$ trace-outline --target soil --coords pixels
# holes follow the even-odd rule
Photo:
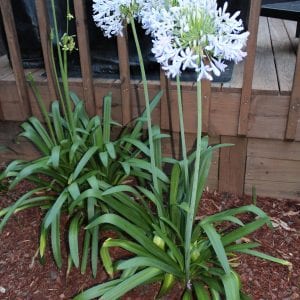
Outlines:
[[[63,266],[62,270],[58,270],[53,261],[50,250],[47,252],[45,264],[41,264],[36,256],[39,234],[39,227],[42,214],[39,209],[29,209],[13,216],[7,224],[0,237],[0,299],[13,299],[17,300],[34,299],[38,300],[49,299],[70,299],[79,292],[94,285],[107,280],[107,276],[99,264],[98,278],[93,279],[90,270],[83,276],[76,268],[71,270],[70,274],[66,277],[66,265]],[[266,300],[272,299],[289,300],[300,299],[300,203],[295,201],[264,198],[257,198],[257,205],[265,211],[272,219],[275,228],[271,230],[266,226],[246,238],[252,241],[257,241],[262,244],[261,251],[288,260],[294,265],[292,269],[245,255],[240,255],[237,270],[241,277],[244,291],[255,299]],[[228,208],[235,207],[251,203],[251,197],[238,197],[224,193],[214,193],[204,192],[200,215],[211,214]],[[20,195],[32,187],[26,183],[21,183],[15,191],[7,192],[4,186],[0,187],[0,207],[5,207],[17,199]],[[154,299],[160,285],[143,286],[137,289],[123,297],[124,300],[137,299]],[[166,299],[180,299],[181,288],[177,285]]]

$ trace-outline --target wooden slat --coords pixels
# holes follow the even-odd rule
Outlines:
[[[296,56],[293,50],[293,47],[290,40],[283,22],[283,20],[278,19],[268,18],[273,49],[278,79],[279,83],[280,93],[283,94],[290,94],[292,87],[293,81],[293,77],[295,66]],[[267,77],[269,80],[269,75]]]
[[[258,139],[254,139],[250,138],[248,141],[248,149],[247,153],[248,157],[256,157],[274,159],[283,160],[287,160],[300,161],[300,142],[293,142],[293,143],[282,141],[274,140]]]
[[[287,123],[285,138],[288,140],[294,140],[296,136],[298,123],[300,118],[300,41],[299,41],[297,57],[295,70],[294,77],[293,87],[290,102],[289,109],[289,113]]]
[[[74,0],[74,7],[76,18],[77,36],[80,58],[81,70],[83,85],[84,100],[85,100],[87,110],[90,115],[94,115],[96,110],[95,105],[95,100],[93,79],[92,72],[90,50],[89,43],[89,39],[87,27],[86,13],[85,2],[84,0]]]
[[[289,96],[283,95],[273,96],[275,95],[254,95],[251,105],[248,128],[248,137],[260,138],[269,139],[278,139],[282,140],[284,139],[289,102]]]
[[[240,93],[234,93],[214,92],[211,96],[210,119],[210,126],[209,131],[211,136],[224,135],[233,136],[237,135],[238,119],[239,114],[240,98]]]
[[[248,28],[251,33],[249,39],[247,48],[248,54],[245,62],[243,82],[243,86],[241,98],[241,104],[239,118],[238,135],[247,135],[248,125],[248,119],[250,108],[251,97],[254,69],[256,49],[257,37],[258,28],[260,11],[261,5],[262,0],[251,0],[249,22]]]
[[[56,88],[55,78],[51,58],[51,49],[50,32],[49,19],[47,7],[45,0],[35,0],[38,20],[41,43],[45,68],[47,76],[48,86],[50,97],[52,100],[57,99],[58,94]]]
[[[10,0],[0,0],[0,6],[8,45],[12,65],[16,81],[17,88],[19,99],[22,109],[22,115],[24,119],[28,117],[31,114],[29,98],[27,88],[26,81],[22,64],[20,49],[16,30],[12,8]]]
[[[224,191],[233,193],[238,194],[243,194],[244,190],[245,169],[246,165],[247,145],[247,138],[235,137],[221,137],[221,143],[230,143],[235,145],[231,147],[221,148],[220,154],[219,185],[219,191]]]
[[[296,183],[296,182],[300,184],[300,160],[296,161],[288,160],[263,158],[259,157],[248,157],[247,162],[246,179],[249,180],[265,181],[278,182],[285,182]]]
[[[222,88],[223,91],[232,92],[237,92],[241,90],[243,83],[244,64],[244,62],[240,62],[240,63],[234,65],[234,67],[231,80],[229,82],[223,83]]]
[[[245,194],[250,195],[252,194],[252,187],[256,187],[256,192],[258,196],[267,197],[271,197],[273,198],[286,200],[287,199],[291,199],[300,201],[300,183],[298,182],[294,183],[292,182],[272,181],[268,181],[254,180],[246,179],[245,186]]]
[[[256,92],[258,93],[279,94],[279,89],[278,80],[276,70],[273,54],[272,44],[269,29],[268,20],[265,16],[260,18],[258,33],[256,53],[254,72],[253,82],[252,87],[252,93]],[[268,76],[265,75],[268,74]]]
[[[293,49],[295,54],[297,53],[297,49],[299,40],[300,39],[296,37],[296,33],[297,23],[296,21],[287,20],[283,20],[284,24],[289,37],[292,44]]]
[[[119,36],[118,35],[117,42],[119,62],[120,75],[121,85],[122,109],[122,115],[123,125],[127,124],[131,121],[132,117],[131,112],[131,105],[130,82],[130,75],[129,56],[128,45],[127,30],[124,26],[123,37]]]

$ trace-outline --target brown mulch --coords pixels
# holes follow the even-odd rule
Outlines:
[[[100,264],[97,278],[93,279],[89,270],[84,276],[74,268],[67,277],[65,264],[61,270],[57,270],[50,251],[47,252],[45,265],[40,264],[39,260],[35,255],[38,247],[39,227],[42,214],[38,209],[29,209],[13,216],[0,236],[0,299],[13,299],[17,300],[34,299],[38,300],[49,299],[70,299],[80,291],[108,279]],[[253,241],[257,241],[262,244],[261,251],[288,260],[294,265],[292,269],[252,257],[241,255],[237,271],[241,276],[244,291],[252,295],[254,299],[267,300],[271,299],[290,300],[300,299],[300,203],[288,200],[279,200],[267,198],[257,198],[257,205],[271,216],[275,226],[274,230],[264,227],[247,238]],[[247,197],[237,197],[232,195],[206,192],[203,197],[201,215],[214,213],[228,208],[235,207],[251,203],[251,199]],[[27,183],[21,183],[15,191],[7,192],[4,187],[0,187],[0,207],[4,207],[16,200],[18,196],[30,188]],[[154,299],[158,288],[158,284],[139,288],[122,298],[126,300],[133,299]],[[176,287],[166,299],[180,299],[180,287]]]

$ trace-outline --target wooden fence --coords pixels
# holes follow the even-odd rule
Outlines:
[[[253,116],[252,107],[254,101],[269,99],[270,95],[260,95],[253,90],[254,71],[261,0],[252,0],[251,4],[248,29],[251,33],[247,48],[248,55],[244,64],[242,87],[237,93],[235,89],[222,89],[214,87],[207,81],[203,81],[203,131],[214,137],[213,142],[232,142],[236,144],[235,148],[222,150],[216,154],[215,161],[211,176],[211,188],[240,193],[249,192],[253,175],[249,169],[249,165],[257,164],[253,155],[259,149],[270,149],[277,146],[284,151],[293,148],[292,153],[296,153],[293,160],[300,164],[300,127],[299,123],[300,115],[300,43],[298,49],[292,92],[287,95],[280,95],[279,101],[288,101],[288,110],[278,133],[261,135],[250,123]],[[82,77],[80,80],[73,80],[71,84],[77,88],[80,81],[80,95],[85,101],[88,112],[92,115],[101,111],[101,99],[103,94],[111,88],[117,96],[117,102],[114,114],[116,118],[126,124],[139,113],[137,107],[138,97],[142,89],[140,82],[130,80],[129,56],[126,31],[123,37],[118,37],[117,42],[119,61],[120,79],[116,81],[101,80],[93,78],[92,73],[90,52],[84,0],[74,0],[78,44]],[[23,67],[13,14],[10,0],[0,0],[0,5],[14,77],[12,81],[17,90],[18,102],[15,109],[1,97],[2,91],[7,92],[9,86],[0,87],[0,117],[2,129],[8,130],[8,124],[12,128],[13,124],[6,121],[22,121],[33,113],[39,114],[31,98],[31,93],[28,88]],[[45,68],[48,81],[40,80],[39,85],[43,88],[48,100],[55,99],[57,94],[50,57],[50,28],[45,0],[36,0],[36,6]],[[162,129],[173,131],[175,139],[179,131],[177,113],[170,110],[175,99],[176,90],[173,82],[168,81],[161,71],[160,82],[150,82],[150,92],[155,93],[161,88],[164,92],[160,107],[155,115],[155,122],[159,123]],[[194,83],[183,83],[183,93],[185,105],[185,117],[191,147],[194,139],[196,127],[194,111],[195,94]],[[281,194],[283,196],[300,199],[300,180],[296,180],[286,188],[293,189],[292,193]],[[171,154],[178,151],[174,143],[164,145],[166,153]],[[274,189],[272,184],[263,195],[268,195],[268,191]],[[268,125],[268,121],[262,126],[273,126],[275,121]],[[289,176],[300,176],[298,171]],[[222,110],[231,112],[226,116]],[[3,154],[1,160],[9,158]],[[290,156],[285,159],[290,160]]]

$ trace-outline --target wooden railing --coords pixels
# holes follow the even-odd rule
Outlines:
[[[252,0],[250,10],[249,24],[248,28],[251,33],[247,48],[248,55],[245,62],[242,91],[241,90],[240,108],[238,126],[238,136],[247,136],[251,101],[257,37],[261,0]],[[18,94],[24,115],[28,115],[31,113],[27,85],[22,64],[20,51],[12,9],[11,0],[0,0],[0,5],[12,67],[14,72]],[[87,109],[90,114],[95,114],[95,96],[92,72],[86,16],[85,0],[74,0],[74,4],[79,52],[82,77],[83,91]],[[132,119],[131,87],[127,35],[125,31],[124,36],[117,39],[119,60],[121,99],[122,107],[122,116],[123,124],[128,123]],[[46,4],[44,0],[36,0],[36,6],[44,63],[47,75],[49,94],[52,99],[56,98],[56,91],[50,55],[50,41],[49,39],[50,29]],[[286,126],[286,140],[295,140],[298,121],[300,117],[300,50],[298,50],[293,89],[291,95],[289,113]],[[210,82],[203,83],[203,94],[204,98],[203,111],[203,127],[205,132],[209,131],[210,100],[211,92]],[[160,88],[165,91],[161,109],[162,112],[167,112],[168,88],[169,82],[161,72],[160,81]],[[166,120],[161,120],[161,122],[166,122]]]

